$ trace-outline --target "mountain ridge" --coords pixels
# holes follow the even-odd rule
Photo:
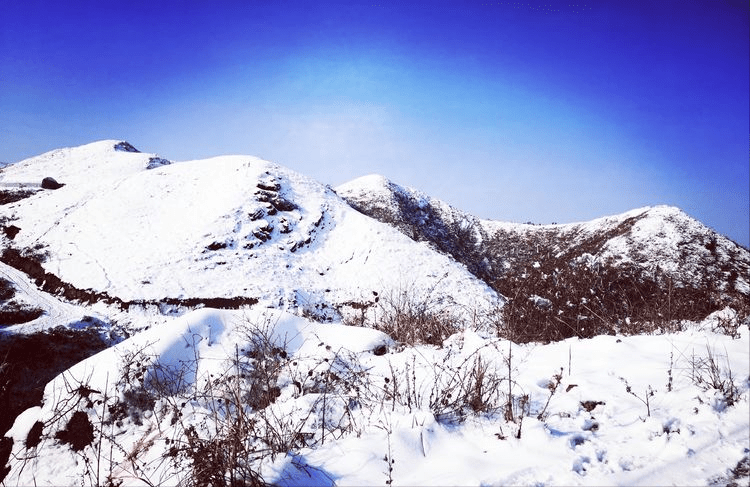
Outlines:
[[[750,252],[672,206],[645,207],[584,222],[544,225],[522,224],[478,218],[415,189],[403,187],[378,174],[359,178],[332,189],[284,167],[249,156],[219,156],[203,160],[175,162],[138,150],[127,141],[105,140],[77,147],[54,150],[1,169],[0,183],[7,185],[8,203],[0,206],[4,245],[1,261],[25,272],[44,290],[74,303],[109,305],[129,313],[131,307],[147,308],[156,321],[165,313],[181,313],[197,306],[240,307],[259,303],[329,320],[345,319],[372,305],[374,295],[417,285],[412,291],[454,301],[462,306],[490,309],[512,298],[524,320],[540,330],[564,322],[549,338],[616,332],[633,319],[642,322],[700,319],[728,305],[745,311],[750,287]],[[24,191],[12,187],[16,182],[40,180],[51,175],[65,185],[61,189]],[[578,302],[570,303],[565,290],[576,289]],[[581,319],[590,324],[587,332],[581,334]],[[525,338],[545,339],[546,331]],[[591,290],[596,307],[583,290]],[[540,310],[539,302],[552,303]]]
[[[730,304],[748,314],[747,298],[750,292],[750,251],[712,230],[676,207],[663,205],[639,208],[616,215],[602,217],[586,222],[544,225],[522,224],[480,219],[415,189],[401,186],[380,175],[370,175],[337,187],[337,192],[357,210],[389,224],[416,241],[425,241],[464,264],[474,274],[504,296],[516,296],[515,303],[520,308],[518,320],[532,323],[536,329],[553,328],[555,338],[581,333],[580,321],[588,321],[586,336],[620,330],[633,319],[643,322],[660,323],[683,319],[700,319]],[[572,304],[565,291],[578,294],[578,302]],[[595,307],[584,294],[588,288],[597,302]],[[545,310],[538,309],[539,298],[550,304]],[[531,334],[528,339],[539,339],[547,334]]]

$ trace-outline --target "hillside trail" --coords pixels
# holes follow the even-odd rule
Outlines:
[[[64,325],[81,319],[84,315],[84,311],[81,307],[64,302],[47,293],[40,291],[34,283],[22,272],[1,262],[0,263],[0,277],[9,281],[16,287],[16,294],[20,301],[36,306],[45,312],[36,319],[29,322],[6,327],[2,330],[19,333],[34,333],[60,325]]]

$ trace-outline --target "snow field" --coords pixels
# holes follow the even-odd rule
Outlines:
[[[15,463],[6,485],[94,483],[111,474],[124,480],[124,485],[174,484],[192,474],[189,458],[168,455],[170,447],[183,444],[186,429],[207,440],[222,435],[238,416],[219,399],[241,384],[250,404],[263,394],[261,382],[236,379],[268,370],[273,382],[275,401],[244,408],[244,413],[259,424],[246,439],[249,465],[266,480],[281,485],[563,485],[703,485],[726,474],[748,451],[748,376],[748,328],[743,324],[738,340],[707,331],[709,320],[679,333],[651,336],[607,336],[542,345],[515,345],[468,329],[449,338],[442,347],[398,345],[377,330],[311,322],[288,313],[256,309],[241,311],[200,310],[141,333],[72,367],[46,387],[43,408],[33,408],[21,415],[8,435],[15,439],[13,454],[27,461]],[[77,452],[54,438],[75,410],[85,411],[94,427],[96,441]],[[729,396],[695,379],[706,372],[709,351],[725,381],[731,368],[735,390]],[[41,444],[27,451],[22,445],[35,420],[45,423]],[[131,405],[130,414],[110,422],[114,403]],[[127,390],[144,390],[155,400],[134,403]],[[478,384],[495,386],[481,393],[482,404],[472,407]],[[279,436],[275,440],[289,450],[271,450],[269,429]],[[506,418],[509,391],[515,420]],[[128,374],[132,382],[124,385],[121,377]],[[245,354],[241,365],[232,358]],[[478,382],[475,370],[485,371]]]

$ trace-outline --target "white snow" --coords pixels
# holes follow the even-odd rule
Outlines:
[[[390,480],[395,485],[703,485],[722,476],[748,453],[749,435],[748,328],[742,325],[740,340],[701,330],[701,323],[684,332],[657,336],[602,336],[587,340],[572,339],[548,345],[516,345],[467,330],[447,340],[444,347],[398,347],[384,334],[368,329],[316,323],[275,310],[219,311],[206,309],[190,313],[162,327],[148,330],[71,368],[47,386],[43,407],[24,412],[8,435],[15,439],[14,454],[26,462],[15,463],[5,485],[60,485],[96,480],[85,467],[101,461],[100,482],[111,472],[118,473],[127,485],[144,485],[144,480],[172,485],[191,473],[159,459],[169,450],[164,438],[174,438],[176,426],[168,420],[173,405],[231,369],[227,360],[248,347],[248,329],[264,330],[276,345],[284,348],[289,357],[279,377],[280,399],[268,408],[298,424],[315,445],[296,449],[292,455],[266,456],[255,465],[266,481],[289,485],[378,485]],[[439,394],[458,375],[469,372],[480,356],[487,372],[501,378],[498,404],[505,402],[510,355],[513,400],[528,394],[528,407],[515,412],[524,415],[518,439],[519,423],[507,421],[500,411],[466,417],[462,423],[449,414],[442,419],[430,405],[430,394]],[[160,366],[148,368],[147,377],[156,378],[166,370],[182,370],[181,386],[141,416],[142,425],[125,418],[123,425],[108,426],[101,421],[108,416],[99,401],[117,396],[116,384],[127,351],[143,350]],[[76,454],[49,436],[33,451],[24,451],[22,439],[34,421],[43,420],[46,433],[61,429],[70,415],[59,404],[71,405],[81,384],[92,390],[89,406],[78,404],[96,427],[113,428],[102,449],[96,444]],[[306,379],[308,370],[345,372],[344,365],[366,374],[367,392],[330,395],[327,414],[349,414],[350,426],[321,438],[320,395],[307,390],[303,395],[293,382]],[[696,376],[707,373],[705,359],[711,353],[726,380],[730,369],[737,391],[732,405],[719,390],[697,381]],[[183,410],[186,425],[211,421],[210,404],[198,398]],[[393,401],[389,391],[396,380],[399,393],[406,395],[409,382],[415,402],[408,404],[404,395]],[[128,453],[142,460],[137,475],[126,459]],[[297,415],[306,407],[314,407],[312,418]],[[373,351],[384,344],[390,352],[376,356]],[[556,373],[561,380],[550,398]],[[390,473],[385,457],[395,461]],[[110,459],[110,438],[116,446]],[[98,451],[108,452],[105,462]]]
[[[12,427],[4,436],[14,439],[14,443],[19,443],[23,444],[25,442],[29,432],[33,426],[39,419],[41,412],[41,407],[37,406],[28,409],[17,416]]]
[[[23,273],[5,264],[0,261],[0,278],[5,279],[13,284],[15,291],[14,299],[19,302],[27,304],[43,311],[41,316],[29,323],[4,327],[5,331],[14,332],[31,333],[48,329],[63,323],[69,323],[83,318],[87,313],[85,309],[62,301],[53,296],[40,291],[32,281]]]

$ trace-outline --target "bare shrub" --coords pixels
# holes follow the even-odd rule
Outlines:
[[[503,273],[492,282],[492,287],[510,298],[500,312],[502,318],[494,321],[499,335],[519,343],[534,342],[551,342],[573,337],[586,338],[606,334],[637,334],[678,331],[682,320],[700,321],[712,312],[723,307],[726,299],[718,293],[707,291],[704,285],[687,285],[677,282],[671,277],[658,269],[650,271],[631,264],[580,260],[569,263],[551,257],[533,265],[526,264]],[[731,326],[727,326],[727,333],[732,334]]]
[[[720,407],[730,406],[734,405],[740,397],[740,393],[730,366],[728,356],[724,355],[726,365],[722,366],[715,351],[706,345],[706,356],[697,356],[693,355],[690,360],[691,374],[692,382],[706,391],[712,389],[720,393],[725,404]]]
[[[717,333],[721,333],[736,339],[742,338],[739,329],[743,323],[750,325],[750,306],[746,303],[740,303],[734,302],[731,306],[708,317],[707,321],[711,322],[711,331]]]
[[[545,421],[547,417],[547,409],[552,398],[557,391],[561,383],[563,375],[563,368],[561,367],[559,373],[553,375],[551,380],[547,383],[547,388],[550,393],[541,411],[537,416],[537,419],[541,421]]]
[[[621,377],[620,376],[620,380],[624,383],[625,387],[627,393],[631,395],[637,399],[645,405],[647,409],[647,417],[650,417],[651,407],[651,399],[657,391],[655,390],[649,385],[641,396],[635,392],[625,378]]]
[[[177,463],[181,460],[187,460],[191,472],[185,485],[205,486],[212,485],[249,486],[266,485],[255,466],[263,454],[256,441],[256,423],[245,400],[240,376],[236,374],[225,374],[207,382],[203,391],[196,391],[196,396],[200,397],[205,407],[204,418],[196,423],[194,421],[186,422],[180,413],[176,418],[176,433],[170,447],[164,455]]]
[[[416,353],[400,368],[390,364],[389,374],[384,377],[382,384],[369,383],[365,397],[380,397],[380,410],[429,410],[438,422],[458,423],[477,416],[501,418],[515,424],[519,435],[522,416],[528,414],[529,396],[519,391],[520,387],[515,380],[516,366],[511,357],[504,354],[498,348],[500,342],[491,342],[466,355],[454,348],[443,349],[442,358],[436,362]],[[420,373],[416,373],[417,369],[422,369]]]
[[[246,345],[235,349],[234,356],[229,358],[222,372],[205,381],[200,390],[192,390],[191,395],[204,407],[204,420],[196,422],[195,412],[189,423],[179,414],[176,421],[177,432],[168,453],[171,458],[186,460],[191,466],[191,485],[263,485],[264,481],[257,470],[260,461],[267,456],[273,457],[325,442],[326,436],[338,438],[354,429],[352,411],[356,404],[364,372],[356,363],[355,357],[346,351],[334,352],[332,358],[324,358],[303,365],[298,357],[293,361],[287,354],[287,338],[275,334],[274,323],[267,320],[259,323],[244,323],[238,327],[246,340]],[[283,388],[293,388],[300,397],[300,405],[289,408],[289,403],[277,404]]]
[[[445,339],[460,330],[462,321],[454,304],[434,291],[443,279],[441,278],[428,289],[422,292],[417,292],[415,284],[403,285],[396,289],[381,293],[369,310],[371,314],[366,317],[363,311],[356,324],[377,329],[387,334],[393,339],[406,345],[425,344],[440,346]]]
[[[499,375],[493,363],[482,359],[481,355],[477,355],[467,359],[457,367],[451,369],[452,374],[448,374],[447,380],[443,383],[443,387],[436,388],[431,395],[430,407],[437,417],[451,417],[462,418],[468,413],[476,415],[483,414],[490,414],[498,412],[506,402],[502,396],[501,385],[509,379]]]

